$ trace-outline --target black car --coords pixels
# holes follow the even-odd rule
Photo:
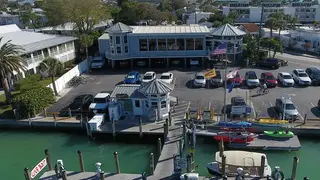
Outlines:
[[[279,59],[273,58],[269,58],[256,62],[256,66],[261,67],[276,69],[278,69],[281,65],[281,61]]]
[[[66,107],[61,110],[60,112],[60,116],[69,116],[69,108],[72,116],[78,115],[81,113],[85,114],[89,113],[89,107],[92,102],[93,102],[94,96],[91,94],[83,94],[85,95],[80,95],[74,98],[72,102]]]
[[[307,68],[306,71],[306,72],[312,81],[312,84],[315,85],[320,85],[320,69],[315,67],[309,67],[311,68]]]
[[[211,78],[210,82],[212,86],[216,87],[220,87],[223,86],[223,78],[222,80],[221,72],[220,71],[216,71],[216,76],[212,78]]]

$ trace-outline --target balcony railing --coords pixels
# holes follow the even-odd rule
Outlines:
[[[43,60],[45,58],[41,55],[37,55],[39,56],[35,56],[33,57],[35,62],[38,62]]]

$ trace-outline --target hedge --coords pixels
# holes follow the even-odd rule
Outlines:
[[[35,117],[35,115],[40,113],[41,112],[50,105],[54,103],[55,99],[52,91],[51,88],[44,87],[40,87],[38,88],[32,89],[25,91],[13,98],[13,106],[16,110],[16,114],[18,117],[18,119],[24,119],[29,117]]]
[[[23,79],[18,82],[18,83],[14,85],[15,89],[15,90],[20,91],[26,91],[37,88],[43,87],[44,86],[40,83],[41,79],[41,75],[37,74],[33,74],[35,75],[29,75],[27,76]]]

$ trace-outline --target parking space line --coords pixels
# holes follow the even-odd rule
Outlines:
[[[316,106],[311,102],[309,101],[310,104],[314,107]]]
[[[298,110],[298,114],[302,121],[304,119]]]

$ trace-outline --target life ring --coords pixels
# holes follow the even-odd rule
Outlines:
[[[281,171],[276,172],[276,170],[272,172],[271,176],[273,180],[284,180],[285,178],[284,173]],[[279,173],[281,177],[280,179],[277,179],[276,176],[277,173]]]

